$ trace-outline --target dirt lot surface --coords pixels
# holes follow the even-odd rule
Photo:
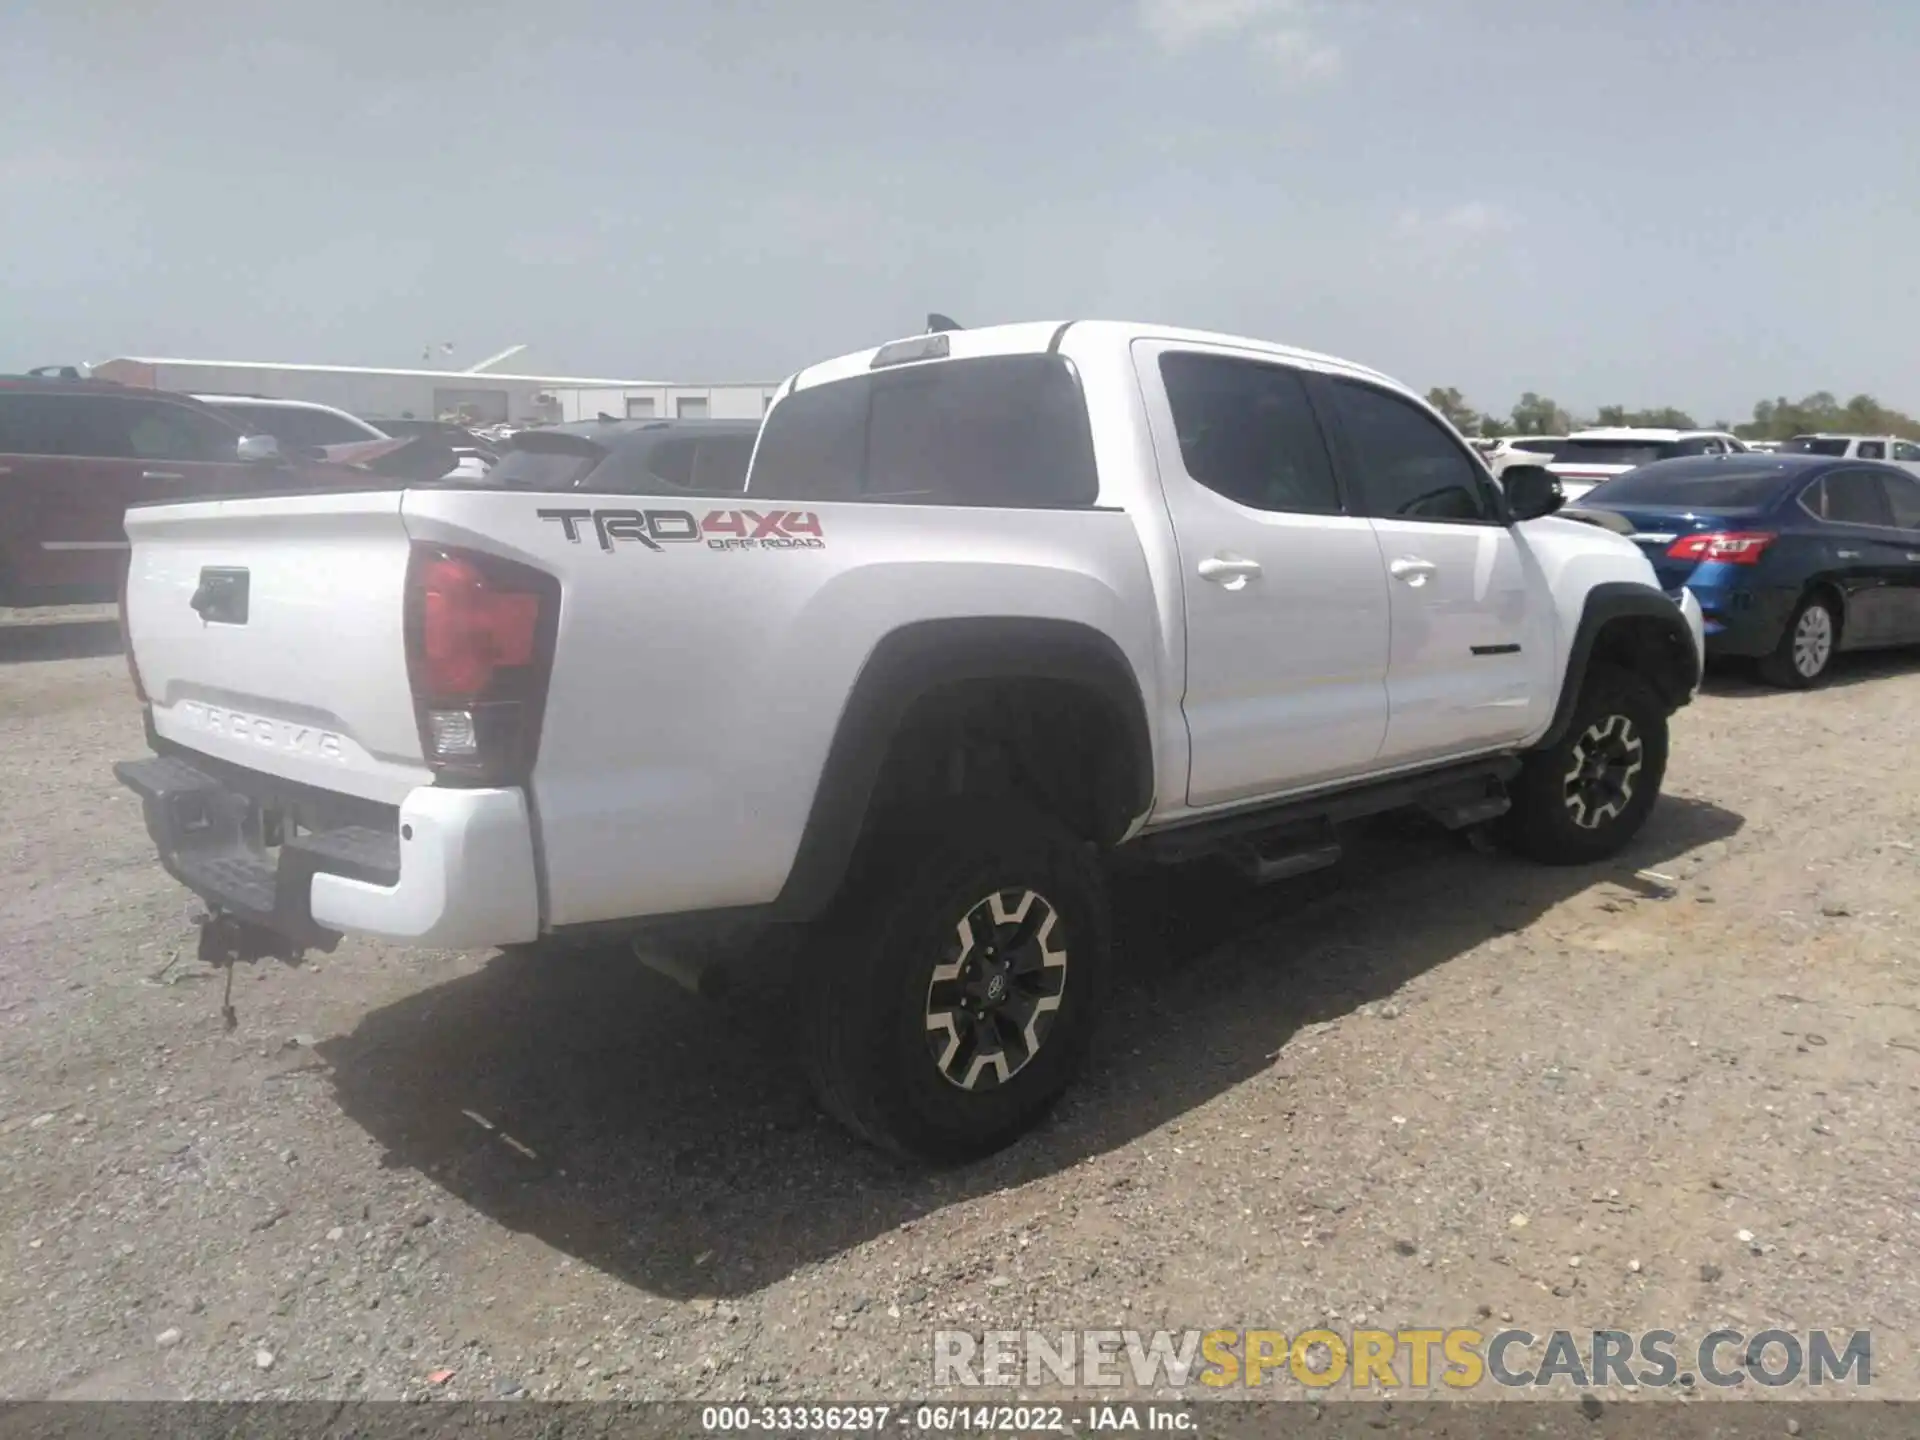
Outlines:
[[[240,973],[237,1033],[222,1031],[218,984],[193,962],[184,895],[163,874],[110,762],[142,752],[140,725],[110,622],[0,625],[0,1245],[0,1396],[902,1397],[928,1393],[934,1329],[1378,1325],[1670,1328],[1872,1328],[1876,1394],[1920,1396],[1920,988],[1909,937],[1919,908],[1920,668],[1910,656],[1850,663],[1829,690],[1796,696],[1722,680],[1678,719],[1667,797],[1624,862],[1579,872],[1536,869],[1406,823],[1375,826],[1336,873],[1252,894],[1199,877],[1129,891],[1122,913],[1127,977],[1091,1075],[1047,1128],[988,1165],[932,1178],[895,1169],[824,1123],[763,1033],[615,957],[549,963],[348,943],[311,966]]]

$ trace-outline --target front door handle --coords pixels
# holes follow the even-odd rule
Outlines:
[[[1841,549],[1836,551],[1837,557],[1841,559],[1852,559],[1859,558],[1861,552],[1854,550]]]
[[[185,479],[184,473],[154,470],[144,470],[141,474],[141,479],[149,481],[180,481]]]
[[[1920,552],[1908,551],[1905,557],[1909,562],[1920,562]]]
[[[1218,584],[1230,591],[1237,591],[1245,587],[1248,581],[1259,576],[1263,570],[1259,562],[1232,554],[1221,554],[1199,561],[1197,571],[1200,577]]]
[[[1416,557],[1402,557],[1390,562],[1389,571],[1392,576],[1415,588],[1423,586],[1429,577],[1435,574],[1438,568],[1433,562]]]

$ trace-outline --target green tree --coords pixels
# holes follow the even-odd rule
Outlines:
[[[1527,391],[1513,408],[1510,415],[1513,431],[1521,435],[1545,435],[1566,434],[1573,426],[1572,417],[1551,398]]]
[[[1441,413],[1457,430],[1466,435],[1478,434],[1482,417],[1466,401],[1461,391],[1453,387],[1435,387],[1428,391],[1426,397],[1428,404]]]
[[[1686,412],[1673,407],[1664,407],[1656,409],[1630,410],[1624,405],[1602,406],[1596,416],[1596,424],[1602,426],[1644,427],[1651,428],[1692,429],[1699,428],[1693,418]]]
[[[1753,419],[1735,428],[1743,438],[1785,440],[1797,434],[1825,431],[1847,431],[1901,435],[1907,438],[1920,438],[1920,421],[1905,413],[1881,404],[1871,395],[1857,394],[1842,405],[1831,392],[1819,391],[1794,402],[1785,396],[1758,402],[1753,409]]]

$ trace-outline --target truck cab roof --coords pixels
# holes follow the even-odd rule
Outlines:
[[[1069,353],[1084,346],[1126,346],[1140,340],[1192,345],[1218,345],[1239,351],[1264,354],[1293,365],[1362,378],[1409,395],[1413,392],[1380,372],[1331,355],[1226,333],[1126,321],[1092,320],[1022,322],[964,330],[947,330],[906,337],[823,361],[797,372],[783,389],[785,393],[895,365],[999,355]]]

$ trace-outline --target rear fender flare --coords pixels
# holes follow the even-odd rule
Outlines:
[[[1077,622],[1025,617],[978,617],[915,622],[891,631],[878,642],[859,673],[841,715],[787,879],[772,906],[772,917],[784,921],[809,920],[823,913],[841,887],[867,821],[870,804],[892,741],[915,703],[935,688],[971,681],[1033,678],[1067,683],[1091,692],[1118,722],[1125,782],[1101,809],[1101,843],[1113,844],[1152,803],[1154,787],[1152,744],[1145,703],[1134,670],[1116,643],[1101,631]]]

